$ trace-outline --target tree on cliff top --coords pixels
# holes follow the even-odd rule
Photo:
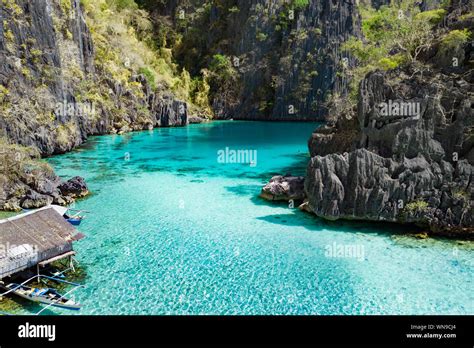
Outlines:
[[[435,42],[436,36],[434,26],[441,22],[447,12],[442,8],[429,11],[421,12],[418,2],[414,0],[403,0],[399,2],[395,2],[388,6],[383,6],[377,10],[369,6],[360,6],[360,11],[362,18],[363,39],[353,37],[343,45],[343,50],[354,56],[358,62],[358,66],[348,72],[352,80],[352,88],[351,95],[354,100],[357,96],[357,88],[361,80],[368,72],[379,69],[384,70],[393,69],[404,64],[411,64],[420,65],[419,57],[422,52],[432,47]]]

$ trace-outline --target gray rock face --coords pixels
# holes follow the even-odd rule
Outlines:
[[[172,95],[168,94],[164,95],[158,95],[158,94],[154,96],[154,101],[151,108],[152,112],[155,116],[155,126],[160,127],[185,126],[188,124],[188,113],[187,104],[183,102],[174,99]]]
[[[360,24],[355,0],[338,1],[330,0],[309,1],[308,5],[299,8],[292,5],[293,1],[259,0],[239,0],[231,2],[211,2],[209,14],[204,20],[209,30],[205,35],[204,44],[198,43],[196,50],[204,50],[208,55],[221,54],[231,57],[239,76],[237,85],[233,91],[221,89],[212,101],[214,111],[218,118],[228,119],[277,120],[323,120],[327,112],[325,104],[330,94],[335,93],[343,95],[347,92],[347,79],[336,74],[346,57],[349,65],[353,63],[352,58],[344,56],[340,49],[340,44],[350,36],[360,34]],[[179,10],[184,10],[190,23],[188,29],[193,27],[193,17],[198,17],[197,9],[205,9],[204,0],[174,0],[151,6],[156,15],[173,17],[175,23],[179,22],[175,18]],[[229,93],[233,94],[236,103],[225,102]],[[198,20],[199,29],[203,26]],[[230,8],[238,10],[230,12]]]
[[[86,196],[89,192],[88,188],[83,178],[79,177],[75,177],[63,183],[57,187],[63,196],[68,196],[72,198],[81,198]]]
[[[188,120],[189,124],[199,124],[208,122],[210,121],[201,117],[197,116],[193,115],[195,116],[188,117],[190,118]]]
[[[374,72],[367,75],[360,85],[357,110],[347,110],[337,113],[337,122],[316,130],[308,143],[312,157],[308,167],[305,188],[308,198],[303,209],[326,219],[348,219],[416,224],[427,229],[431,234],[470,239],[474,238],[474,142],[473,138],[474,114],[473,73],[469,66],[472,54],[472,47],[468,46],[450,54],[466,57],[455,70],[447,67],[436,46],[422,58],[429,67],[421,73],[412,67],[388,72]],[[461,0],[452,2],[449,14],[451,29],[474,28],[473,22],[458,20],[461,7],[465,13],[468,2]],[[421,8],[428,9],[432,7],[428,2],[421,2]]]
[[[339,46],[351,36],[360,34],[359,15],[356,6],[356,0],[342,1],[323,0],[325,1],[310,1],[308,6],[295,14],[296,19],[291,27],[291,31],[282,35],[281,46],[277,51],[281,52],[278,61],[274,64],[278,69],[274,72],[262,72],[264,76],[274,75],[278,76],[274,94],[274,100],[270,112],[270,118],[278,120],[323,120],[327,115],[327,108],[326,103],[331,95],[336,94],[343,95],[347,94],[348,82],[346,78],[335,73],[345,64],[349,67],[353,64],[352,58],[342,53]],[[252,89],[258,86],[259,81],[255,80],[257,75],[244,77]],[[258,114],[255,110],[251,113],[244,109],[244,114]],[[260,70],[256,74],[262,74]],[[266,80],[269,84],[273,82]]]
[[[22,201],[20,206],[24,209],[35,209],[43,207],[48,205],[52,203],[53,202],[53,198],[51,196],[40,194],[39,193],[34,191],[30,191]]]
[[[456,76],[448,76],[437,73],[425,73],[423,77],[411,75],[411,71],[396,71],[389,73],[374,72],[368,75],[361,84],[357,117],[359,135],[352,145],[355,150],[344,149],[349,152],[328,154],[334,146],[333,139],[327,138],[328,129],[318,130],[310,142],[314,156],[309,164],[305,186],[308,197],[310,210],[319,216],[330,219],[350,219],[397,222],[418,224],[436,234],[454,236],[474,236],[474,188],[473,183],[474,165],[472,131],[474,124],[474,100],[471,93],[463,88]],[[381,110],[387,102],[397,103],[403,101],[419,106],[419,114],[385,115]],[[473,74],[466,76],[468,86],[472,86]],[[391,83],[397,75],[397,84]]]
[[[36,170],[34,173],[24,175],[20,177],[5,179],[4,175],[0,175],[0,210],[13,211],[19,211],[22,209],[34,209],[43,207],[50,204],[65,205],[73,203],[75,199],[82,198],[89,194],[88,188],[83,178],[76,177],[65,182],[51,172]]]
[[[18,144],[37,147],[43,156],[67,152],[86,141],[89,135],[95,135],[148,129],[152,127],[182,126],[187,124],[188,108],[186,104],[176,99],[171,93],[161,90],[156,92],[151,89],[144,76],[133,76],[131,82],[138,82],[143,88],[143,96],[135,94],[129,89],[96,67],[96,53],[93,40],[85,19],[79,0],[34,0],[15,0],[17,9],[4,5],[0,6],[0,13],[3,23],[0,34],[0,86],[8,91],[6,101],[0,100],[0,135]],[[80,85],[89,82],[105,90],[109,100],[120,112],[112,113],[100,105],[95,105],[95,114],[79,112],[78,107],[81,93],[85,93]],[[73,113],[57,112],[60,104],[72,105],[76,108]],[[61,3],[68,5],[70,1],[70,13],[66,14],[62,8]]]
[[[42,156],[67,152],[86,141],[88,136],[112,133],[122,133],[159,127],[183,126],[188,123],[188,105],[178,100],[163,87],[154,92],[143,75],[132,76],[130,80],[144,93],[133,93],[130,88],[115,80],[112,76],[96,66],[96,49],[79,0],[17,0],[0,5],[0,127],[1,146],[4,142],[37,148]],[[17,170],[0,172],[0,209],[15,210],[37,208],[51,203],[66,205],[88,193],[87,187],[82,178],[76,178],[64,183],[49,170],[39,167],[32,172],[25,171],[23,164],[17,163]],[[114,113],[97,102],[94,112],[85,113],[77,109],[89,91],[83,84],[94,84],[94,93],[102,91],[101,97],[113,105]],[[0,166],[5,162],[2,154]],[[71,113],[70,106],[74,107]]]
[[[310,153],[312,157],[318,155],[322,156],[335,153],[343,154],[354,149],[353,145],[360,135],[358,129],[358,124],[355,118],[348,120],[344,117],[341,117],[336,124],[331,126],[327,125],[321,126],[317,131],[313,133],[308,143]]]
[[[302,201],[305,199],[304,182],[305,181],[304,177],[294,177],[290,175],[286,176],[277,176],[273,177],[267,185],[263,188],[260,196],[266,200],[275,201]]]
[[[361,36],[360,21],[357,4],[370,4],[377,8],[389,4],[392,0],[310,0],[306,6],[294,7],[295,1],[259,0],[243,0],[211,2],[209,10],[204,5],[207,0],[172,0],[150,5],[150,9],[159,16],[172,18],[174,23],[180,22],[176,17],[181,10],[186,18],[186,29],[180,29],[186,41],[186,31],[201,30],[203,26],[210,29],[204,36],[186,44],[187,49],[206,52],[205,60],[215,54],[221,54],[231,57],[239,76],[237,86],[231,91],[223,87],[212,100],[212,106],[217,117],[225,119],[276,120],[324,120],[328,112],[328,101],[332,95],[346,96],[349,81],[339,73],[345,65],[349,68],[354,65],[355,61],[341,50],[341,44],[351,36]],[[429,10],[440,7],[442,0],[421,0],[417,2],[422,10]],[[467,4],[470,0],[453,0],[451,7],[457,7]],[[227,101],[229,93],[238,102],[232,104]],[[205,18],[194,21],[201,13],[206,13]]]

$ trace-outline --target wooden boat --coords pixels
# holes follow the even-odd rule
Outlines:
[[[52,206],[54,210],[64,217],[71,225],[75,226],[79,226],[81,223],[85,218],[86,217],[82,215],[80,215],[86,211],[84,211],[77,210],[66,208],[67,207],[56,206]]]
[[[56,290],[48,288],[35,288],[13,283],[6,286],[6,288],[16,295],[30,301],[38,303],[52,306],[70,310],[79,310],[81,307],[81,305],[69,299],[63,298]]]
[[[85,217],[79,216],[75,216],[71,217],[67,215],[64,215],[64,217],[71,225],[75,226],[79,226],[84,218]]]

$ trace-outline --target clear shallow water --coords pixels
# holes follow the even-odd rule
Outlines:
[[[76,292],[76,299],[84,305],[81,314],[432,314],[474,314],[473,281],[474,269],[472,244],[440,240],[419,240],[399,235],[393,226],[352,223],[328,223],[282,204],[268,204],[257,197],[263,184],[275,173],[303,174],[308,159],[306,142],[316,124],[302,124],[245,122],[218,122],[209,124],[124,135],[92,138],[86,146],[72,153],[50,159],[58,173],[65,177],[80,175],[86,178],[93,195],[77,204],[75,208],[93,211],[80,228],[88,237],[75,245],[80,263],[86,270],[85,288]],[[258,150],[257,166],[217,163],[217,151],[224,148]],[[328,257],[326,248],[335,246],[355,246],[359,253],[354,257]],[[47,314],[72,314],[54,309]]]

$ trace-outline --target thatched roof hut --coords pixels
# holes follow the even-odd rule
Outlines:
[[[63,215],[66,210],[60,207],[50,206],[45,208],[33,211],[0,221],[0,279],[4,278],[39,264],[44,264],[73,255],[73,248],[72,243],[75,239],[76,231],[74,227],[64,219]]]

